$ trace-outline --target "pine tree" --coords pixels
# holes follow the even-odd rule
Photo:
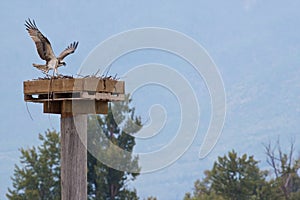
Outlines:
[[[184,199],[185,200],[223,200],[225,199],[221,196],[216,194],[216,193],[211,187],[212,183],[211,178],[211,171],[207,170],[203,173],[205,174],[205,178],[202,180],[197,180],[194,184],[193,194],[189,193],[186,193]]]
[[[12,179],[13,183],[13,189],[8,189],[7,198],[11,200],[30,200],[34,199],[47,200],[60,200],[60,154],[59,135],[57,132],[48,130],[45,135],[39,134],[39,140],[43,143],[38,148],[34,147],[27,149],[20,148],[21,154],[21,166],[15,165],[14,176]]]
[[[270,190],[270,185],[266,182],[265,178],[267,175],[267,171],[261,171],[258,166],[258,161],[255,160],[253,156],[248,156],[245,154],[239,157],[235,151],[232,151],[227,153],[229,155],[219,156],[218,159],[214,163],[212,170],[205,170],[205,178],[202,180],[197,180],[194,185],[193,194],[189,193],[185,194],[184,200],[244,200],[266,200],[273,199],[272,194]]]
[[[133,171],[139,171],[138,158],[134,157],[130,154],[124,154],[111,150],[110,146],[115,145],[131,153],[135,144],[135,138],[130,134],[133,134],[139,130],[141,126],[141,121],[139,117],[135,117],[134,109],[129,107],[130,99],[129,101],[127,96],[127,101],[116,103],[109,107],[109,113],[104,117],[96,116],[90,116],[88,133],[89,149],[94,149],[91,151],[96,157],[101,156],[114,161],[115,165],[125,165],[131,169],[136,169]],[[89,199],[97,199],[102,200],[128,199],[133,200],[138,198],[135,190],[130,191],[127,187],[128,182],[135,180],[138,175],[138,173],[127,172],[114,169],[104,164],[99,160],[92,156],[89,151],[88,157],[89,161],[88,166],[88,187]],[[120,128],[118,124],[124,124]],[[113,109],[118,112],[113,113]]]
[[[214,163],[211,173],[212,187],[215,191],[226,199],[239,200],[248,199],[252,199],[258,196],[259,190],[264,184],[264,178],[265,174],[261,172],[257,165],[258,161],[255,160],[253,156],[249,156],[249,157],[245,154],[238,158],[236,151],[228,152],[228,156],[218,157],[218,161]]]

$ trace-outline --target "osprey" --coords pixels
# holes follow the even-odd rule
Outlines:
[[[63,60],[64,58],[70,54],[74,53],[78,45],[78,42],[74,42],[69,45],[64,51],[62,51],[58,57],[56,57],[52,49],[50,41],[40,32],[36,25],[34,20],[27,19],[29,21],[25,21],[26,30],[27,30],[30,36],[33,40],[35,43],[37,51],[41,59],[45,60],[46,64],[45,65],[33,64],[33,66],[41,70],[48,75],[49,70],[53,70],[53,76],[55,72],[58,76],[58,72],[57,68],[61,66],[65,66],[66,64]]]

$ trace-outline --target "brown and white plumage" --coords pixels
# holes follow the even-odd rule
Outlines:
[[[34,20],[32,20],[32,22],[29,18],[25,23],[26,29],[31,37],[35,43],[37,51],[41,59],[45,60],[46,64],[45,65],[33,64],[33,66],[41,70],[45,73],[47,74],[51,69],[54,70],[54,74],[58,74],[57,68],[66,64],[63,60],[64,58],[70,54],[74,53],[78,45],[78,42],[74,42],[69,45],[64,51],[62,51],[58,57],[56,57],[51,46],[51,44],[49,40],[40,32],[36,25]]]

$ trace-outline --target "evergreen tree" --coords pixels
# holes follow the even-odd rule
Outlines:
[[[218,157],[213,166],[212,170],[205,171],[205,177],[202,181],[198,180],[195,183],[194,188],[193,195],[190,193],[186,193],[184,200],[222,200],[226,199],[235,200],[263,200],[272,199],[271,196],[270,185],[264,180],[268,173],[265,171],[261,171],[257,165],[258,161],[255,160],[253,156],[249,156],[249,157],[245,154],[239,157],[235,151],[232,151],[222,157]]]
[[[212,187],[218,194],[222,195],[225,199],[238,200],[242,200],[255,199],[259,194],[259,190],[264,184],[264,177],[266,174],[260,172],[260,170],[257,165],[258,161],[255,160],[253,156],[249,156],[249,157],[245,154],[238,158],[236,151],[232,151],[228,153],[228,156],[218,157],[218,161],[214,163],[213,170],[212,168],[211,175]]]
[[[7,198],[11,200],[30,200],[34,199],[45,200],[60,200],[60,154],[59,135],[57,132],[48,130],[45,135],[39,134],[39,139],[43,144],[37,148],[33,147],[28,149],[21,148],[21,161],[22,166],[15,165],[14,176],[12,179],[13,183],[13,189],[8,189]]]
[[[135,117],[134,109],[129,107],[130,100],[126,96],[127,101],[115,103],[114,102],[113,107],[109,106],[109,111],[107,115],[103,117],[97,116],[89,116],[88,145],[91,150],[88,155],[89,159],[88,168],[88,193],[89,199],[97,199],[102,200],[126,199],[131,200],[138,199],[135,190],[131,191],[127,187],[128,182],[134,180],[139,173],[136,173],[121,171],[112,168],[104,164],[99,160],[94,157],[91,153],[101,158],[105,157],[113,161],[115,165],[125,165],[130,169],[136,169],[133,171],[139,171],[138,158],[131,155],[131,153],[127,154],[123,154],[119,152],[115,152],[111,146],[114,145],[119,147],[128,152],[132,152],[133,148],[135,145],[135,138],[129,134],[135,134],[141,127],[141,121],[139,117]],[[113,114],[112,110],[118,111]],[[118,124],[122,124],[122,127],[119,127]]]
[[[185,200],[223,200],[225,199],[221,196],[216,194],[216,193],[211,187],[212,182],[211,179],[211,171],[207,170],[203,173],[205,174],[205,178],[202,181],[198,180],[194,183],[194,185],[193,194],[189,193],[186,193],[184,199]]]
[[[157,200],[157,198],[152,196],[151,196],[146,199],[144,200]]]

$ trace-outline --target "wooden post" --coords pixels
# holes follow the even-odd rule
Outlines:
[[[87,137],[87,115],[70,115],[62,113],[61,118],[61,193],[61,200],[83,200],[87,199],[87,151],[86,147]],[[75,124],[76,122],[81,122]]]
[[[27,81],[23,82],[24,92],[24,99],[26,102],[43,103],[44,113],[61,114],[61,200],[87,200],[87,151],[86,147],[87,141],[87,114],[108,114],[108,102],[115,101],[123,101],[125,98],[125,82],[104,78],[89,77],[87,78],[62,78]]]

